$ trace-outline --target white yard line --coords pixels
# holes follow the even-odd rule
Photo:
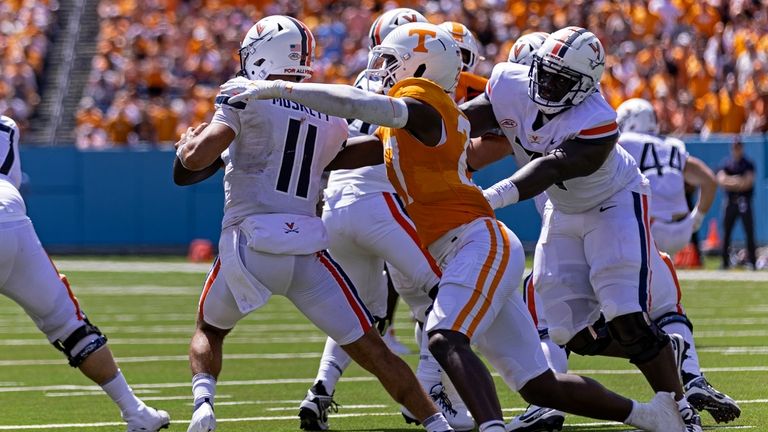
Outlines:
[[[72,271],[115,272],[129,272],[133,273],[140,272],[168,272],[191,273],[205,274],[211,269],[211,263],[162,262],[132,261],[128,258],[125,260],[78,260],[56,259],[55,263],[58,269],[63,272]]]
[[[290,359],[299,358],[303,359],[320,358],[322,353],[318,352],[309,352],[307,353],[283,353],[261,354],[256,353],[252,354],[225,354],[223,359],[228,360],[274,359]],[[157,362],[188,362],[189,359],[187,355],[170,355],[162,356],[116,357],[117,363],[134,363]],[[57,365],[66,363],[65,358],[60,359],[38,360],[31,359],[25,360],[4,360],[0,361],[0,367],[47,365]]]

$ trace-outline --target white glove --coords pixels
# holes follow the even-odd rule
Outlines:
[[[249,80],[244,77],[236,77],[228,81],[220,86],[220,93],[230,97],[229,103],[246,102],[252,99],[272,99],[281,97],[284,88],[286,84],[284,81],[277,80],[273,81],[259,80]]]
[[[693,220],[693,223],[692,228],[694,232],[698,231],[701,226],[702,223],[705,216],[705,214],[701,213],[698,211],[698,207],[697,207],[690,213],[689,217]]]

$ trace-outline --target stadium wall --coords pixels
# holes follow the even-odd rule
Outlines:
[[[217,243],[223,207],[222,172],[198,185],[187,187],[174,186],[171,176],[173,151],[156,149],[134,150],[79,151],[73,147],[27,147],[21,149],[22,167],[25,173],[25,182],[22,188],[29,214],[44,245],[51,251],[57,253],[183,253],[192,239],[201,238]],[[768,136],[744,138],[746,155],[754,161],[757,170],[754,199],[758,243],[768,244],[768,191]],[[530,249],[538,237],[540,220],[532,201],[527,201],[499,211],[499,216]],[[686,140],[689,152],[703,160],[715,171],[728,154],[731,137],[713,137],[708,141]],[[476,181],[486,187],[514,170],[515,163],[509,157],[473,175]],[[711,218],[722,219],[722,191],[703,225],[705,230]],[[737,243],[744,238],[738,227],[734,235]]]

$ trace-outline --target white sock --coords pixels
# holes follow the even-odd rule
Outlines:
[[[423,421],[423,425],[427,432],[441,432],[452,431],[452,429],[445,418],[442,413],[438,412],[439,413],[434,414]]]
[[[439,364],[428,349],[428,338],[425,334],[422,340],[422,344],[420,347],[419,362],[415,373],[418,380],[428,395],[433,386],[440,383],[442,380],[442,369]]]
[[[203,373],[198,373],[193,376],[192,381],[193,405],[195,409],[200,405],[206,402],[213,406],[216,390],[216,378],[209,374]]]
[[[663,327],[664,331],[669,334],[674,333],[680,334],[684,339],[687,345],[686,356],[683,362],[682,371],[685,379],[690,375],[698,377],[702,375],[692,332],[684,323],[674,322]]]
[[[505,423],[501,420],[490,420],[480,425],[478,429],[479,432],[505,432]]]
[[[568,358],[565,349],[556,344],[547,336],[539,342],[546,356],[549,367],[559,373],[567,373],[568,369]]]
[[[105,393],[117,404],[124,416],[134,413],[143,405],[143,402],[134,395],[133,391],[126,381],[126,380],[121,371],[118,368],[118,373],[110,380],[101,386]]]
[[[682,410],[689,406],[690,406],[685,396],[679,400],[675,401],[677,402],[678,410]]]
[[[315,382],[322,381],[325,388],[330,396],[332,395],[339,380],[343,372],[351,363],[351,359],[347,353],[331,338],[327,338]]]

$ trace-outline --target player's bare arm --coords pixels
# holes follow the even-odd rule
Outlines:
[[[701,160],[690,155],[687,159],[685,167],[683,171],[684,178],[686,183],[700,188],[700,196],[695,210],[696,214],[702,217],[710,209],[715,197],[717,186],[717,182],[714,174],[710,168]]]
[[[460,108],[470,121],[471,127],[470,137],[480,137],[493,129],[500,128],[496,119],[489,99],[484,93],[461,105]]]
[[[475,170],[479,170],[505,157],[513,154],[513,149],[506,137],[493,134],[486,134],[480,137],[472,138],[467,149],[467,164]]]
[[[363,136],[355,137],[348,140],[344,149],[326,166],[325,170],[329,171],[341,169],[354,169],[367,166],[378,165],[384,163],[383,152],[383,146],[381,142],[376,136]]]
[[[216,173],[224,165],[220,155],[229,145],[235,137],[234,131],[226,125],[219,123],[211,124],[203,123],[196,128],[189,128],[175,145],[177,149],[177,155],[174,161],[174,182],[179,185],[190,185],[202,181]]]
[[[598,170],[603,164],[618,140],[618,133],[607,137],[598,139],[586,140],[576,138],[567,141],[544,156],[536,159],[522,167],[510,177],[499,182],[484,191],[484,194],[493,208],[498,208],[515,203],[521,200],[531,198],[543,192],[550,186],[573,178],[587,176]]]

